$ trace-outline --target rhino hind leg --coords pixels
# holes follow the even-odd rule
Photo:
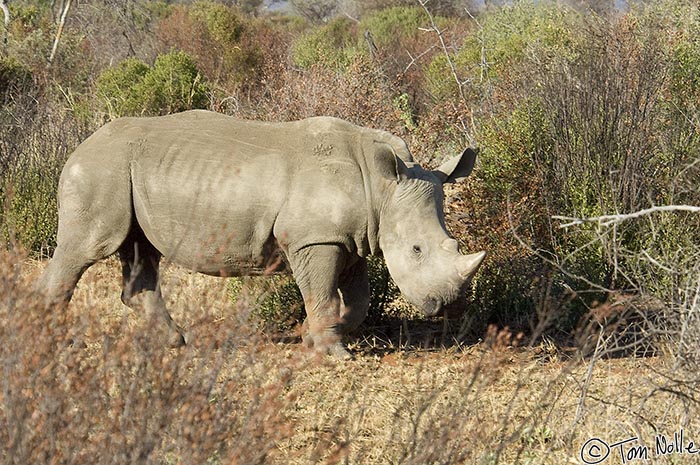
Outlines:
[[[59,243],[50,262],[35,285],[35,289],[44,299],[43,304],[48,308],[52,308],[56,310],[64,310],[70,301],[79,280],[85,271],[98,260],[84,255],[70,244]]]
[[[55,309],[64,309],[70,301],[79,279],[90,266],[114,253],[127,235],[130,213],[129,209],[115,210],[105,217],[97,218],[91,215],[90,200],[74,196],[66,195],[59,213],[57,240],[57,246],[52,258],[34,287],[35,291],[44,298],[44,304]]]
[[[123,287],[121,300],[124,304],[133,309],[146,311],[147,315],[155,320],[158,333],[158,339],[171,347],[179,347],[185,345],[185,340],[180,329],[172,319],[168,311],[162,296],[159,277],[160,252],[149,242],[140,230],[136,226],[118,250],[119,257],[122,265],[122,281]]]

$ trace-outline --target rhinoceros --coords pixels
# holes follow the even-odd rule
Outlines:
[[[67,160],[59,180],[59,224],[55,254],[36,285],[49,307],[66,307],[82,274],[94,263],[117,252],[122,265],[123,282],[122,301],[131,308],[142,308],[163,321],[168,344],[175,346],[185,344],[181,329],[173,322],[164,304],[159,283],[159,263],[162,258],[201,273],[218,276],[238,276],[291,271],[301,291],[307,315],[303,328],[303,342],[308,348],[345,357],[342,336],[357,328],[366,316],[370,297],[366,256],[383,253],[390,274],[404,296],[429,316],[437,315],[463,292],[484,258],[485,251],[463,256],[444,225],[442,185],[470,175],[477,153],[470,148],[431,172],[415,164],[404,140],[389,133],[357,126],[333,117],[315,117],[294,122],[273,123],[238,120],[225,115],[199,110],[161,117],[121,118],[105,125],[83,142]]]

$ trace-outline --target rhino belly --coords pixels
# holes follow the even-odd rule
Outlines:
[[[148,239],[167,259],[196,271],[217,276],[233,276],[279,272],[286,268],[282,253],[273,233],[277,213],[285,197],[283,193],[252,181],[255,167],[202,166],[201,160],[196,164],[172,163],[166,169],[136,170],[132,173],[133,201],[136,219]]]

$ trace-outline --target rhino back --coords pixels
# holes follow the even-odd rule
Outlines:
[[[359,127],[331,118],[319,118],[290,123],[263,123],[237,120],[215,113],[195,111],[159,118],[129,118],[117,121],[103,129],[103,143],[110,146],[110,156],[128,158],[135,215],[146,236],[166,257],[198,271],[213,274],[248,274],[262,271],[278,261],[278,246],[288,254],[314,243],[342,243],[351,251],[356,251],[366,239],[366,205],[361,172],[355,159]]]

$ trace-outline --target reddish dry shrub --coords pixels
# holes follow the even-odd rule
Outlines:
[[[263,379],[266,363],[255,359],[255,355],[240,356],[236,350],[243,345],[254,344],[255,338],[241,331],[234,319],[227,319],[213,332],[210,320],[194,326],[195,343],[181,350],[164,349],[154,342],[153,331],[149,324],[131,329],[124,319],[115,337],[105,336],[104,326],[98,316],[83,309],[79,318],[69,312],[45,311],[22,278],[21,263],[24,257],[14,253],[3,253],[0,262],[8,272],[0,278],[0,354],[2,374],[0,378],[0,443],[4,445],[0,462],[9,464],[44,463],[60,464],[155,463],[205,463],[215,458],[223,462],[247,464],[264,463],[280,438],[290,434],[290,427],[280,408],[286,401],[284,390],[291,373],[270,369],[274,377]],[[84,334],[86,349],[71,346],[68,341]]]
[[[157,29],[157,36],[162,43],[164,51],[175,49],[181,50],[195,57],[199,67],[208,80],[228,92],[233,92],[257,82],[261,67],[262,57],[259,45],[254,41],[254,36],[242,19],[238,18],[234,11],[221,5],[215,5],[228,15],[229,20],[222,31],[222,25],[213,21],[205,2],[201,8],[180,6],[173,9],[172,13],[160,22]]]
[[[281,85],[270,85],[262,95],[258,94],[252,100],[229,97],[224,104],[227,113],[244,118],[266,120],[294,120],[312,116],[327,115],[345,119],[356,124],[378,128],[401,134],[403,126],[393,101],[394,95],[390,80],[385,77],[378,68],[364,58],[356,58],[346,71],[342,73],[317,65],[306,71],[287,68],[278,71],[283,74],[275,77]]]

